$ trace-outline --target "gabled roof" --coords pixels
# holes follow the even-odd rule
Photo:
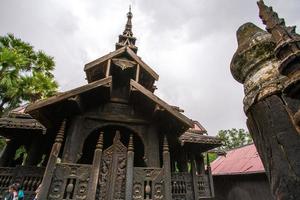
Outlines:
[[[211,163],[212,174],[215,175],[240,175],[245,174],[264,173],[265,171],[261,160],[259,156],[256,148],[254,144],[250,144],[242,147],[231,150],[227,152],[226,156],[219,156],[216,160]]]
[[[212,136],[203,135],[198,133],[194,133],[189,131],[186,131],[184,134],[179,137],[181,144],[188,143],[205,144],[210,144],[214,146],[215,147],[220,146],[222,145],[221,141],[217,138]]]
[[[46,130],[46,128],[36,120],[34,119],[29,115],[25,113],[25,110],[27,105],[23,105],[9,112],[7,116],[0,118],[0,134],[6,137],[11,137],[16,134],[19,134],[20,132],[33,133],[40,133],[45,134]]]
[[[136,89],[143,94],[153,101],[168,112],[179,120],[186,124],[188,127],[192,127],[194,126],[193,121],[188,118],[184,115],[179,112],[171,106],[162,100],[151,92],[135,81],[131,79],[130,83],[132,87]]]
[[[26,112],[30,113],[30,114],[45,107],[47,107],[51,105],[59,103],[80,94],[91,90],[100,87],[104,86],[110,83],[111,83],[112,79],[111,77],[107,77],[107,78],[93,82],[89,84],[76,88],[72,90],[61,93],[47,99],[38,101],[34,103],[29,105],[26,109]],[[149,99],[155,104],[162,108],[167,112],[169,113],[178,120],[185,124],[185,126],[189,127],[193,127],[193,121],[188,118],[173,108],[168,104],[155,95],[151,92],[138,83],[133,80],[132,79],[130,85]]]
[[[130,47],[125,46],[104,56],[101,57],[91,62],[86,64],[84,68],[84,72],[85,70],[86,72],[92,69],[98,65],[121,54],[125,52],[135,61],[157,81],[159,79],[159,75],[149,66],[144,62],[143,62],[141,58],[135,54],[136,53],[129,48]]]
[[[207,150],[215,148],[222,145],[222,144],[221,140],[217,138],[212,136],[208,136],[207,133],[206,129],[197,121],[193,121],[193,127],[188,129],[188,130],[179,137],[179,142],[180,140],[181,145],[199,145],[203,147],[205,146],[206,151]]]
[[[96,88],[100,86],[106,85],[110,83],[111,83],[112,79],[111,77],[107,77],[107,78],[102,79],[88,84],[65,92],[59,93],[56,95],[43,100],[38,101],[29,105],[26,109],[26,112],[30,113],[33,111],[52,104],[57,103],[59,102],[75,96],[82,93],[89,91]]]

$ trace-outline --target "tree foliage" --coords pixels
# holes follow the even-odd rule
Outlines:
[[[41,51],[35,51],[31,45],[17,38],[12,33],[5,36],[0,36],[0,108],[0,116],[6,111],[14,108],[25,102],[32,102],[52,95],[57,91],[58,86],[54,79],[52,72],[54,69],[54,59]]]
[[[243,129],[239,129],[233,128],[234,129],[224,130],[220,130],[217,135],[217,137],[221,139],[223,144],[224,145],[220,147],[220,150],[229,150],[238,147],[248,144],[253,143],[253,141],[251,135],[247,131]]]

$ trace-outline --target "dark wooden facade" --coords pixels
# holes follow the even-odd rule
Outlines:
[[[44,135],[49,138],[40,142],[39,147],[51,145],[51,152],[47,154],[47,164],[43,170],[43,177],[39,199],[63,199],[114,200],[118,199],[135,200],[150,199],[157,200],[161,199],[168,200],[212,198],[214,195],[213,182],[209,165],[205,170],[202,153],[221,144],[216,138],[205,135],[205,130],[193,130],[194,122],[181,113],[178,107],[171,106],[156,96],[154,92],[156,88],[154,84],[158,76],[137,54],[137,49],[132,32],[132,13],[128,12],[128,20],[124,32],[119,38],[115,51],[85,65],[85,70],[88,84],[32,104],[26,108],[26,112],[45,126],[48,132]],[[4,173],[5,187],[13,180],[6,177],[12,177]],[[7,167],[7,163],[3,163],[3,167]],[[39,182],[33,186],[37,186]]]

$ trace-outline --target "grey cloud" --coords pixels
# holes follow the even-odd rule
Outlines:
[[[129,3],[133,5],[133,29],[138,40],[139,56],[159,73],[160,77],[157,94],[171,104],[180,106],[188,117],[199,120],[208,130],[210,134],[216,134],[218,130],[222,129],[246,127],[242,104],[243,94],[243,87],[232,78],[229,68],[231,58],[237,47],[235,33],[239,26],[246,22],[251,21],[263,28],[257,12],[256,0],[243,1],[239,0],[166,0],[162,1],[156,0],[120,0],[108,1],[88,0],[84,1],[78,0],[51,0],[47,1],[29,0],[25,1],[13,0],[2,0],[0,10],[0,35],[10,32],[55,57],[56,63],[55,76],[63,91],[85,84],[83,68],[84,64],[113,50],[119,34],[123,31]],[[266,4],[271,4],[281,17],[285,18],[288,25],[300,25],[300,5],[297,0],[265,0]]]

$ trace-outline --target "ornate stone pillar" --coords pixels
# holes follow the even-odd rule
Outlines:
[[[283,200],[300,199],[300,136],[293,118],[293,109],[299,107],[300,101],[296,99],[291,100],[287,98],[283,91],[286,85],[289,81],[288,77],[281,75],[278,70],[281,62],[275,57],[276,43],[272,35],[262,30],[253,24],[247,23],[240,27],[237,32],[238,48],[232,59],[231,66],[231,71],[234,78],[244,85],[245,96],[244,101],[244,109],[247,116],[247,124],[265,168],[271,187],[271,191],[276,199]]]

